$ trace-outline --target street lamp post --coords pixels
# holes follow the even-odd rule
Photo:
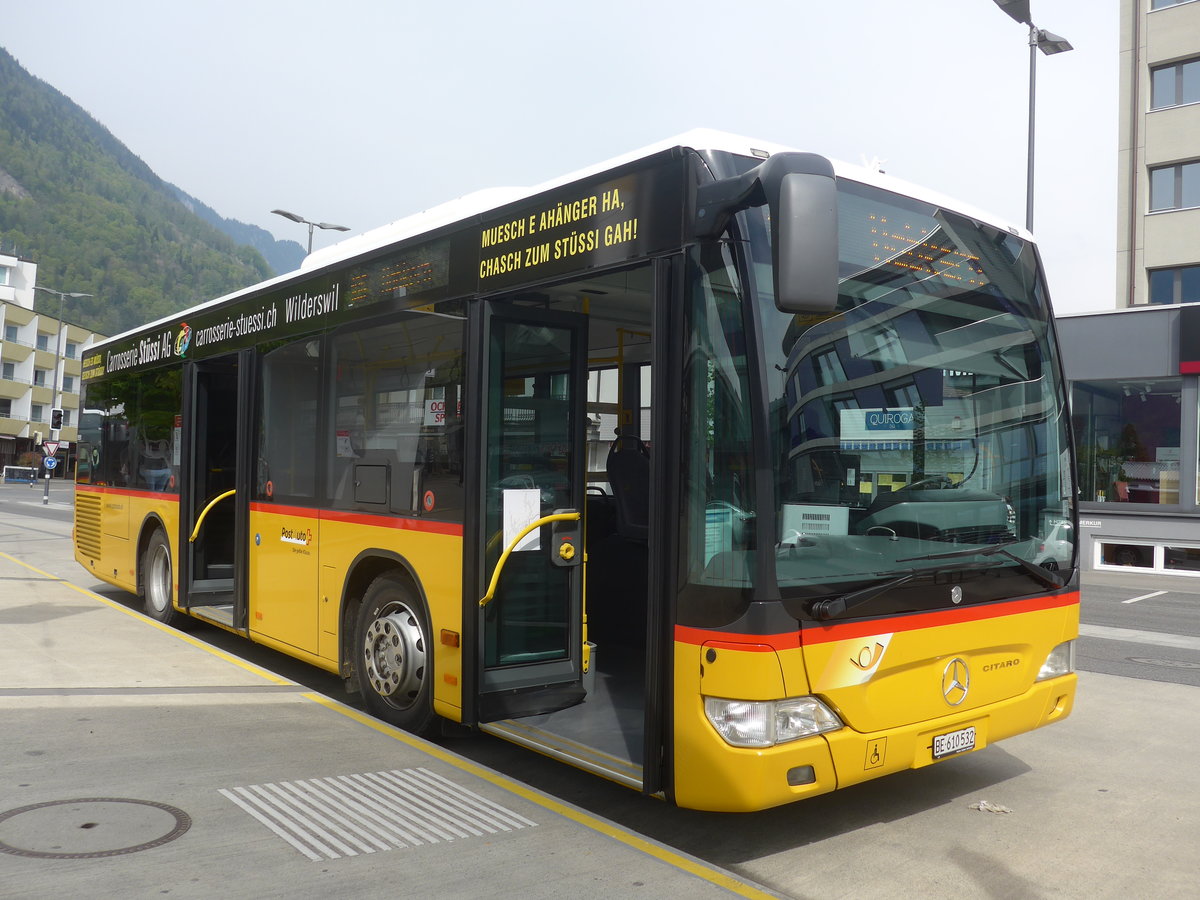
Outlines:
[[[62,410],[62,370],[65,366],[62,355],[65,326],[63,315],[66,297],[74,298],[93,297],[90,293],[74,292],[63,292],[36,285],[34,290],[59,296],[58,329],[56,344],[54,390],[52,403],[51,422],[51,440],[57,440],[59,429],[54,427],[54,409]],[[49,505],[49,488],[50,470],[46,469],[45,488],[43,498],[43,505]]]
[[[1048,56],[1072,50],[1072,45],[1065,39],[1044,29],[1037,28],[1031,21],[1030,0],[994,0],[998,7],[1016,21],[1029,27],[1029,95],[1026,197],[1026,229],[1032,231],[1033,225],[1035,149],[1035,107],[1036,55],[1039,50]]]
[[[351,230],[345,226],[322,222],[313,222],[302,217],[294,213],[279,209],[271,210],[272,214],[277,214],[290,220],[300,224],[306,224],[308,227],[308,242],[307,251],[310,255],[312,250],[313,231],[314,227],[326,230],[332,230],[344,232]]]

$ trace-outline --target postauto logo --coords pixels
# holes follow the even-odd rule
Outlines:
[[[870,431],[895,431],[902,430],[909,431],[913,430],[914,414],[913,409],[903,409],[899,410],[889,410],[867,411],[866,416],[866,429]]]

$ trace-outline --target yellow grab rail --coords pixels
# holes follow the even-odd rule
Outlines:
[[[205,518],[209,512],[219,501],[236,493],[236,489],[231,489],[219,495],[209,502],[200,514],[194,529],[189,537],[189,543],[195,541]]]
[[[582,517],[579,511],[563,513],[558,513],[542,517],[527,525],[520,533],[516,535],[503,552],[497,562],[487,592],[479,602],[481,608],[485,606],[493,599],[498,583],[501,572],[508,558],[518,544],[530,533],[537,528],[556,521],[578,521]]]

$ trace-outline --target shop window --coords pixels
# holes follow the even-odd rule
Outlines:
[[[1173,571],[1200,573],[1200,548],[1166,546],[1164,550],[1164,565],[1165,569]]]
[[[1078,451],[1081,498],[1085,502],[1179,505],[1181,394],[1181,379],[1171,379],[1074,382],[1072,386],[1073,423]]]
[[[1127,567],[1149,569],[1154,568],[1154,547],[1145,545],[1102,542],[1100,546],[1100,564],[1106,566]]]

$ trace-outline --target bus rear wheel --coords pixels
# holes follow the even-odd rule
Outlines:
[[[375,716],[416,734],[429,734],[435,721],[432,705],[432,652],[429,619],[424,605],[407,579],[394,573],[378,576],[368,587],[359,610],[355,643],[357,658],[355,662],[359,688],[368,709]]]
[[[169,542],[165,533],[160,529],[156,529],[147,544],[143,554],[141,566],[143,590],[143,606],[145,614],[158,621],[171,626],[178,626],[184,618],[173,606],[173,568]]]

